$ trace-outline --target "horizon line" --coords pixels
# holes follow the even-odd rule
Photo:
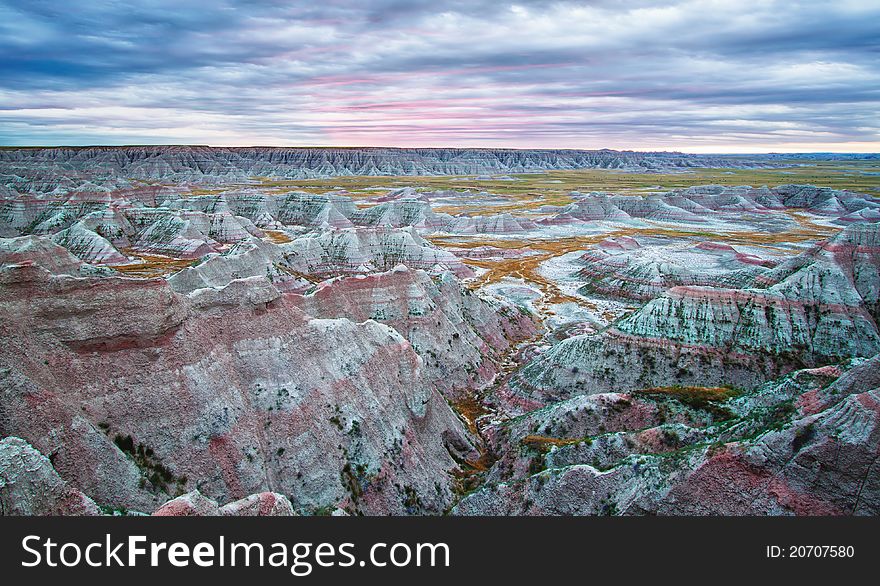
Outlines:
[[[465,146],[398,146],[376,145],[271,145],[263,144],[241,145],[219,145],[192,143],[145,143],[111,144],[90,143],[86,144],[5,145],[0,145],[0,150],[19,149],[87,148],[131,148],[154,147],[194,147],[224,149],[254,149],[258,148],[275,149],[382,149],[405,150],[486,150],[529,151],[579,151],[596,152],[601,151],[641,153],[663,153],[702,156],[795,155],[880,155],[880,148],[876,151],[847,151],[815,150],[793,151],[772,151],[729,152],[723,151],[689,152],[676,149],[654,149],[610,148],[606,147],[594,148],[553,147]]]

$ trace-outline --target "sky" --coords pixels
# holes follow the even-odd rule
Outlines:
[[[876,0],[795,1],[645,0],[616,1],[380,0],[341,1],[217,0],[212,2],[180,0],[0,0],[0,145],[175,144],[314,146],[422,146],[666,150],[725,153],[762,152],[880,152],[880,3]]]

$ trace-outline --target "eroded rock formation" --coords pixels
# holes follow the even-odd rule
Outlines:
[[[510,308],[484,306],[485,302],[464,293],[451,275],[436,282],[423,272],[402,268],[388,273],[331,282],[307,296],[280,292],[265,275],[234,279],[180,294],[164,279],[131,279],[111,276],[81,277],[76,261],[51,269],[20,257],[2,269],[2,371],[2,433],[21,435],[44,453],[51,453],[59,475],[105,506],[150,512],[176,492],[196,488],[221,503],[268,490],[286,494],[299,510],[314,511],[327,507],[370,513],[441,513],[453,504],[454,472],[463,461],[478,459],[477,441],[440,393],[490,380],[496,368],[492,349],[533,331],[531,319]],[[452,343],[460,347],[460,362],[442,366],[430,354]]]

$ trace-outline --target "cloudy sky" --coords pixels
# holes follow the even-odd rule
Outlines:
[[[221,145],[372,145],[672,149],[699,152],[822,151],[880,151],[880,4],[877,0],[793,1],[595,0],[591,1],[401,0],[217,0],[213,2],[178,0],[0,0],[0,145],[186,143]]]

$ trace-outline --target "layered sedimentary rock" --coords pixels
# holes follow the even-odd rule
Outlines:
[[[333,281],[305,297],[280,291],[266,274],[226,280],[230,273],[205,271],[182,280],[81,277],[81,264],[72,259],[51,271],[38,264],[40,247],[17,245],[0,273],[3,350],[0,354],[1,434],[17,434],[51,457],[60,477],[105,507],[151,512],[174,494],[195,488],[220,503],[271,490],[288,496],[296,508],[310,513],[328,507],[368,513],[440,513],[454,503],[452,472],[464,461],[479,458],[474,438],[440,394],[491,381],[498,366],[492,359],[511,341],[534,332],[531,320],[510,308],[491,306],[465,293],[451,274],[435,282],[423,272],[402,268],[383,275]],[[458,347],[460,360],[452,365],[440,364],[432,354],[451,345]],[[34,250],[34,258],[23,258],[28,249]]]
[[[268,200],[266,204],[266,210],[278,210],[268,212],[273,218],[283,225],[298,225],[329,228],[343,228],[353,226],[348,217],[354,214],[356,210],[352,201],[348,198],[331,194],[323,195],[318,195],[302,193],[292,193],[273,200]]]
[[[880,513],[880,479],[874,470],[880,443],[880,357],[850,361],[841,366],[798,371],[731,399],[729,390],[681,387],[623,394],[617,393],[577,397],[486,430],[500,456],[490,472],[487,485],[465,497],[453,511],[458,514],[616,515],[621,514],[733,515],[875,515]]]
[[[9,436],[0,440],[0,515],[96,515],[101,513],[93,501],[60,477],[55,470],[50,460],[21,438]]]
[[[241,242],[220,254],[210,253],[199,262],[171,276],[169,280],[177,291],[187,292],[204,287],[223,286],[235,279],[256,276],[266,276],[278,289],[304,292],[320,280],[342,275],[375,273],[389,270],[398,265],[424,270],[436,275],[449,271],[459,276],[470,276],[472,271],[450,252],[432,246],[411,229],[348,229],[307,234],[284,244],[277,245],[256,239]]]
[[[152,515],[157,516],[292,516],[296,514],[290,501],[283,495],[271,492],[266,492],[255,494],[221,506],[217,502],[202,495],[200,491],[196,490],[175,498],[162,505]]]
[[[533,222],[507,214],[469,217],[434,213],[427,202],[416,199],[394,200],[360,211],[349,197],[331,193],[319,195],[296,192],[271,195],[254,191],[234,191],[227,194],[188,196],[170,192],[148,204],[131,199],[131,191],[107,196],[86,206],[66,196],[59,196],[46,209],[34,208],[34,199],[15,195],[3,203],[5,213],[0,212],[0,227],[5,235],[47,234],[83,261],[95,264],[118,265],[130,262],[129,255],[159,255],[177,259],[194,259],[225,251],[232,245],[257,238],[271,240],[263,230],[280,232],[282,241],[291,239],[283,230],[290,227],[292,235],[314,238],[291,245],[303,259],[296,271],[321,273],[355,272],[363,265],[383,270],[410,259],[416,269],[445,265],[462,276],[469,271],[451,256],[429,246],[420,238],[419,233],[442,231],[466,234],[485,233],[520,233],[536,228]]]
[[[679,384],[731,384],[750,388],[800,365],[815,366],[855,356],[870,356],[880,351],[880,335],[876,324],[878,269],[880,265],[877,243],[878,225],[852,225],[835,237],[765,273],[757,275],[750,287],[736,289],[702,286],[675,286],[600,334],[576,336],[554,346],[524,368],[510,381],[507,400],[522,410],[577,394],[636,389],[675,381]]]
[[[797,354],[801,361],[814,364],[852,356],[869,356],[880,350],[880,338],[875,320],[880,266],[880,228],[876,225],[853,225],[828,241],[779,265],[775,270],[756,276],[754,286],[739,290],[708,287],[675,287],[665,295],[651,301],[637,313],[621,321],[616,329],[624,335],[668,340],[682,344],[722,348],[735,353]]]
[[[197,147],[146,147],[129,149],[13,149],[0,152],[0,435],[0,506],[10,513],[209,515],[368,514],[877,514],[880,489],[873,473],[878,446],[880,319],[880,202],[868,195],[810,186],[748,187],[703,186],[635,196],[572,192],[570,206],[541,206],[540,192],[527,199],[471,190],[428,191],[418,187],[308,193],[276,180],[334,175],[462,173],[462,182],[523,179],[497,173],[588,167],[653,170],[697,164],[746,164],[707,157],[604,152],[441,149],[213,149]],[[837,224],[846,230],[813,246]]]
[[[60,231],[53,235],[52,239],[84,262],[100,264],[118,264],[127,262],[128,258],[117,250],[112,243],[94,231],[84,227],[80,222],[70,227]]]
[[[774,188],[745,186],[731,187],[716,185],[703,185],[664,193],[639,196],[618,196],[601,193],[578,195],[575,202],[563,207],[546,206],[541,209],[554,215],[538,222],[544,225],[559,225],[594,221],[625,222],[642,219],[669,223],[700,224],[731,214],[765,214],[782,210],[800,210],[811,213],[839,218],[837,223],[875,222],[880,204],[873,196],[849,191],[803,185],[782,185]]]
[[[514,342],[531,337],[536,333],[536,327],[532,317],[520,308],[511,305],[485,301],[461,286],[449,272],[434,280],[422,271],[415,271],[400,265],[390,272],[326,281],[311,294],[293,298],[306,313],[330,317],[343,317],[358,322],[370,319],[391,326],[407,339],[424,361],[424,377],[436,388],[441,389],[445,396],[460,400],[494,380],[504,355]]]
[[[644,196],[576,195],[577,201],[565,207],[541,207],[544,217],[536,220],[509,214],[452,215],[433,211],[431,201],[438,192],[420,193],[410,188],[394,190],[374,206],[359,209],[345,192],[318,194],[299,192],[276,193],[247,188],[205,194],[193,189],[144,187],[98,192],[56,192],[39,195],[11,193],[0,197],[0,235],[48,234],[86,263],[115,265],[130,262],[132,255],[158,255],[181,259],[196,259],[252,238],[282,241],[306,234],[331,234],[325,237],[337,241],[336,233],[353,228],[375,231],[409,228],[420,234],[439,232],[464,235],[477,234],[515,235],[536,233],[555,226],[582,225],[588,228],[599,221],[642,226],[646,221],[676,224],[698,224],[714,220],[741,224],[751,217],[759,217],[771,223],[774,230],[798,225],[779,210],[797,210],[832,218],[839,224],[872,223],[880,217],[880,203],[870,196],[809,186],[784,185],[775,188],[727,187],[709,185]],[[764,264],[741,254],[736,259],[743,263]],[[641,299],[651,294],[649,290],[635,297]]]
[[[306,235],[281,246],[286,265],[294,271],[325,276],[352,273],[364,273],[388,270],[399,264],[404,264],[410,267],[428,270],[435,273],[449,270],[460,276],[469,276],[473,272],[451,253],[433,246],[426,241],[412,228],[393,229],[373,228],[332,230]]]
[[[472,149],[315,148],[216,148],[197,146],[140,146],[136,147],[104,147],[21,149],[4,149],[0,154],[0,178],[3,183],[15,185],[19,192],[52,191],[56,189],[94,189],[96,185],[114,187],[129,185],[130,180],[210,183],[214,181],[246,180],[255,177],[302,178],[356,175],[486,175],[502,173],[520,173],[554,169],[598,168],[632,170],[663,170],[693,167],[712,167],[759,166],[767,163],[712,156],[689,155],[680,153],[615,151]]]
[[[536,224],[528,219],[507,214],[483,215],[473,216],[463,215],[453,216],[449,214],[433,212],[428,200],[415,198],[396,198],[391,201],[384,202],[351,215],[351,220],[357,225],[397,227],[411,226],[423,232],[444,232],[460,234],[514,234],[536,229]]]
[[[57,244],[48,238],[35,236],[23,236],[21,237],[0,239],[0,266],[9,265],[35,265],[53,273],[77,275],[81,273],[86,265],[65,248]]]
[[[91,499],[62,479],[54,469],[51,460],[20,438],[11,436],[0,440],[0,515],[56,515],[91,516],[103,514],[131,514],[126,508],[105,507],[102,511]],[[291,516],[296,514],[290,501],[283,495],[271,492],[253,494],[222,506],[195,490],[168,501],[152,513],[157,516]]]
[[[422,362],[400,334],[380,324],[310,318],[282,299],[222,306],[196,315],[160,281],[142,284],[57,282],[28,283],[29,304],[37,310],[27,324],[4,314],[4,339],[15,340],[3,352],[3,433],[19,433],[52,454],[60,474],[104,505],[148,511],[191,481],[214,499],[226,501],[264,490],[281,491],[307,510],[339,504],[367,512],[442,511],[451,501],[449,472],[457,465],[449,450],[464,460],[473,448],[466,430],[439,395],[421,380]],[[143,308],[137,317],[121,303],[126,298]],[[60,306],[79,308],[65,319],[57,314]],[[5,307],[20,313],[23,308],[5,298]],[[409,505],[408,491],[419,495],[418,504]],[[107,377],[106,365],[111,356],[113,372]]]
[[[577,274],[586,281],[580,291],[587,294],[598,294],[615,298],[625,298],[642,301],[651,300],[673,287],[682,285],[726,287],[743,287],[752,282],[757,275],[765,272],[762,267],[775,265],[775,261],[736,251],[733,246],[707,241],[698,243],[688,242],[681,245],[642,246],[636,238],[619,237],[604,240],[584,253],[577,261],[582,267]]]
[[[269,280],[271,286],[280,291],[303,291],[313,287],[312,282],[298,275],[283,264],[284,260],[283,253],[280,247],[256,238],[252,238],[236,244],[222,254],[214,253],[208,254],[198,262],[170,276],[167,280],[176,292],[187,293],[206,288],[221,289],[237,279],[246,279],[252,277],[263,277]]]

